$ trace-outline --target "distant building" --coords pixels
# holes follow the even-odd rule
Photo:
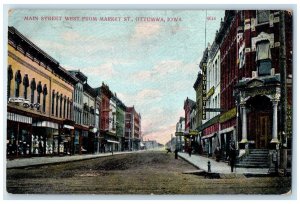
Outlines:
[[[125,144],[127,143],[126,149],[131,150],[129,151],[135,150],[139,150],[140,148],[140,142],[142,141],[141,128],[141,116],[140,114],[136,112],[134,105],[133,107],[128,107],[126,108],[125,125]]]

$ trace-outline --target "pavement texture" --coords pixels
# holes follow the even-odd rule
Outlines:
[[[178,155],[180,157],[196,167],[200,169],[205,171],[207,174],[208,170],[208,161],[210,161],[211,167],[211,173],[214,174],[218,174],[222,177],[224,176],[228,176],[229,174],[242,175],[257,175],[255,176],[264,175],[268,175],[269,173],[269,168],[235,168],[233,173],[232,171],[231,173],[231,166],[226,163],[222,161],[218,162],[213,159],[198,155],[193,154],[190,156],[186,153],[179,152]]]
[[[132,152],[114,152],[113,155],[110,151],[109,153],[91,154],[78,155],[66,156],[37,157],[25,158],[20,158],[6,161],[6,165],[7,169],[14,168],[22,168],[27,167],[44,165],[49,164],[65,163],[66,162],[78,161],[82,160],[91,159],[102,157],[106,157],[114,155],[125,154],[134,153]]]
[[[211,167],[211,174],[219,174],[220,178],[230,174],[239,175],[252,175],[256,176],[263,175],[269,175],[269,168],[235,168],[233,173],[231,171],[231,167],[227,163],[222,161],[218,162],[213,159],[198,155],[193,154],[190,156],[186,153],[179,152],[178,155],[180,157],[194,166],[199,169],[203,170],[204,174],[208,172],[208,161],[210,161]],[[22,158],[17,159],[7,160],[7,169],[14,168],[20,168],[36,166],[61,163],[91,159],[102,157],[112,156],[111,152],[107,153],[93,154],[78,155],[66,156],[40,157]],[[114,155],[134,153],[132,152],[113,152]]]

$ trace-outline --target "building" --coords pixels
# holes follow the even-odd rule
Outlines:
[[[126,107],[122,101],[118,98],[117,97],[116,93],[114,96],[115,97],[116,105],[116,135],[119,140],[119,151],[124,151],[125,149],[125,119]]]
[[[176,138],[176,148],[180,151],[184,150],[184,138],[183,134],[185,130],[185,119],[184,117],[180,117],[178,122],[176,124],[176,130],[175,134]]]
[[[72,154],[74,150],[73,142],[74,136],[73,105],[73,94],[77,79],[67,72],[58,62],[37,46],[13,27],[8,27],[8,59],[7,104],[7,157],[30,156],[35,156],[58,154]]]
[[[205,108],[205,117],[203,117],[202,125],[200,129],[202,132],[202,139],[201,143],[202,143],[203,152],[207,153],[210,156],[212,156],[214,151],[217,147],[224,147],[224,143],[222,143],[219,134],[220,129],[219,120],[219,115],[221,111],[220,106],[220,54],[218,41],[214,40],[213,44],[206,49],[203,57],[200,63],[202,65],[202,69],[207,69],[203,72],[206,76],[206,92],[203,97],[203,101],[205,101],[205,106],[203,105],[204,110]],[[217,32],[215,39],[217,39],[219,32]],[[206,68],[203,67],[206,65]]]
[[[83,104],[84,106],[83,99],[83,91],[84,93],[83,86],[86,82],[87,84],[87,76],[78,70],[68,70],[70,74],[71,74],[78,79],[78,81],[75,86],[73,96],[74,96],[73,107],[74,111],[73,116],[73,120],[75,121],[74,130],[74,153],[77,154],[82,154],[82,147],[81,149],[83,135],[87,133],[83,132],[88,132],[88,127],[86,127],[83,123]]]
[[[194,136],[190,135],[190,130],[193,130],[189,127],[191,127],[191,114],[192,108],[195,104],[195,102],[187,97],[184,103],[184,107],[183,108],[185,112],[185,128],[184,135],[185,147],[185,151],[187,151],[187,147],[188,148],[192,146],[192,141],[196,140],[195,139]]]
[[[135,150],[139,150],[140,148],[141,143],[142,139],[141,130],[141,116],[140,114],[136,112],[134,105],[133,107],[128,107],[126,108],[125,121],[125,144],[127,144],[127,146],[125,148],[131,151]]]
[[[95,119],[96,117],[95,110],[97,93],[87,82],[83,84],[83,126],[89,130],[84,130],[79,142],[81,147],[81,151],[85,152],[86,153],[95,153],[97,150],[97,145],[95,144],[98,130],[95,127]]]

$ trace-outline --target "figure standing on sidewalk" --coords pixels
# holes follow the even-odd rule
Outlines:
[[[233,172],[236,158],[236,150],[234,142],[232,141],[230,145],[230,151],[229,155],[230,159],[231,172]]]
[[[190,147],[189,145],[188,150],[189,155],[191,158],[192,149],[191,145]]]

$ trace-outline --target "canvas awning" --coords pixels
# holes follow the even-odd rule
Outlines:
[[[119,142],[118,141],[108,140],[106,141],[109,143],[114,143],[119,144]]]

